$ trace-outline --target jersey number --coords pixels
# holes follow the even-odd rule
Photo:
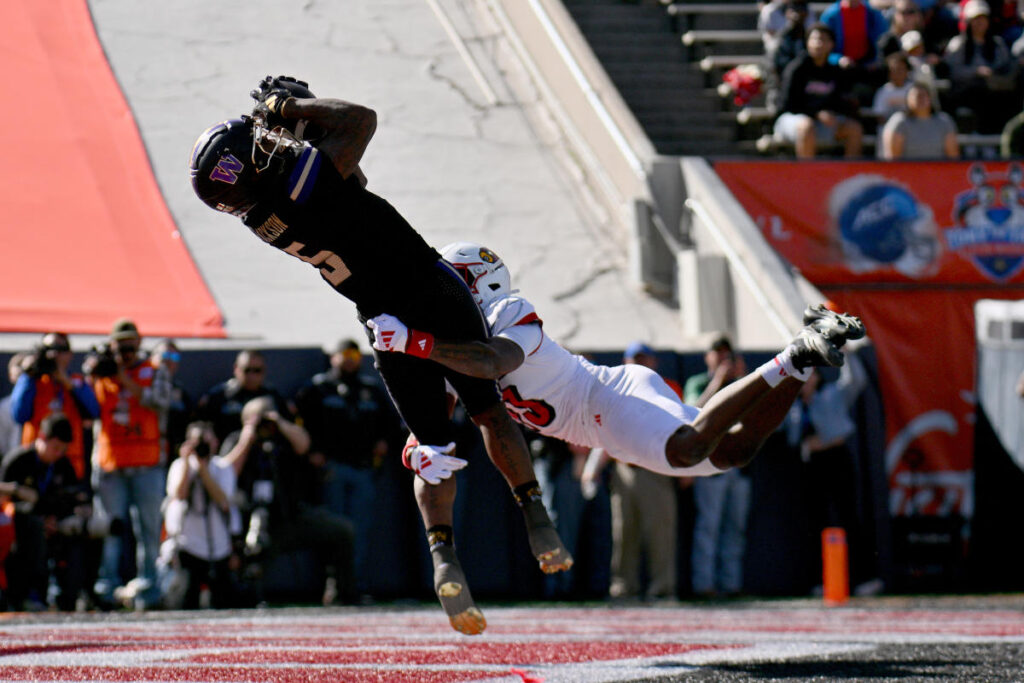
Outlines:
[[[543,400],[535,399],[524,399],[520,396],[517,388],[513,385],[503,389],[502,398],[510,414],[515,420],[528,427],[541,428],[548,426],[555,420],[555,409]]]
[[[288,247],[284,248],[284,251],[318,268],[323,278],[333,286],[338,286],[351,275],[351,271],[340,257],[332,252],[324,250],[319,251],[314,254],[302,253],[307,246],[295,240]]]

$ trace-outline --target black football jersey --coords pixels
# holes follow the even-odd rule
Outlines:
[[[439,258],[438,254],[387,201],[362,187],[355,174],[344,180],[326,155],[307,145],[297,160],[277,178],[260,202],[242,219],[252,232],[266,242],[312,265],[333,288],[356,304],[361,314],[371,317],[386,311],[399,311],[410,290],[415,290],[424,268],[432,268]]]

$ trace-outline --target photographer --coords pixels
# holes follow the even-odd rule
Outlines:
[[[167,487],[168,497],[164,520],[167,534],[176,551],[178,564],[188,577],[182,608],[195,609],[199,607],[200,586],[204,584],[210,588],[212,607],[219,608],[232,606],[230,573],[232,500],[235,494],[236,474],[231,465],[222,457],[210,457],[217,449],[217,441],[210,423],[194,422],[189,425],[177,459],[172,462],[168,472]]]
[[[92,477],[94,489],[107,515],[113,518],[128,519],[132,506],[137,511],[135,535],[142,549],[142,563],[137,570],[138,578],[118,594],[139,608],[154,606],[159,602],[160,592],[156,580],[156,558],[158,554],[162,521],[160,508],[164,493],[164,470],[161,463],[160,415],[170,404],[170,385],[167,368],[139,355],[141,339],[137,327],[130,319],[120,319],[113,326],[108,345],[87,357],[84,367],[95,392],[100,408],[100,428],[97,436]],[[112,605],[116,590],[123,582],[120,573],[122,539],[120,535],[110,535],[105,540],[99,577],[95,587],[96,599]]]
[[[312,550],[325,570],[324,603],[331,603],[338,597],[344,602],[354,601],[353,553],[354,531],[350,521],[308,501],[316,485],[315,471],[307,458],[311,441],[305,429],[284,418],[276,411],[272,397],[264,396],[247,401],[242,410],[242,428],[228,436],[222,448],[225,460],[233,466],[237,475],[246,539],[246,553],[257,558],[264,552],[274,555],[300,549]]]
[[[10,496],[15,505],[16,546],[8,561],[10,584],[10,604],[15,609],[45,610],[50,573],[49,560],[53,561],[56,581],[60,591],[56,601],[59,610],[74,611],[77,598],[84,585],[84,560],[90,530],[100,535],[106,530],[102,520],[93,517],[87,485],[76,474],[65,452],[72,439],[72,423],[61,413],[52,413],[41,421],[35,442],[9,453],[0,464],[0,494]]]
[[[26,445],[33,443],[37,437],[42,420],[54,412],[63,413],[71,423],[72,437],[65,454],[79,478],[86,478],[86,464],[84,438],[86,426],[99,416],[99,406],[92,388],[81,375],[68,373],[73,356],[68,336],[60,332],[51,332],[44,335],[41,344],[35,349],[23,365],[23,371],[16,383],[12,394],[11,411],[15,421],[22,424],[21,444]]]

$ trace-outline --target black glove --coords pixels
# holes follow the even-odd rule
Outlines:
[[[253,116],[262,118],[269,129],[280,125],[294,133],[298,122],[294,119],[285,119],[281,114],[281,110],[286,100],[292,97],[300,99],[315,98],[314,94],[308,89],[308,83],[290,76],[281,76],[273,77],[269,75],[260,81],[256,89],[251,91],[250,95],[256,102],[253,111]],[[307,140],[316,140],[324,135],[324,131],[317,126],[309,125],[303,125],[304,132],[301,137]]]
[[[274,77],[267,75],[250,94],[258,103],[265,103],[272,94],[280,95],[285,93],[289,96],[300,98],[312,98],[316,96],[308,89],[308,83],[289,76],[282,76]]]

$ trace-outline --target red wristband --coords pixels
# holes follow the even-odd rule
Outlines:
[[[409,329],[408,334],[409,338],[405,350],[407,354],[422,358],[427,358],[432,350],[434,343],[434,338],[432,334],[412,329]]]
[[[401,455],[403,464],[407,469],[414,470],[409,461],[409,455],[412,450],[420,444],[414,435],[410,434],[402,451],[402,455]]]

